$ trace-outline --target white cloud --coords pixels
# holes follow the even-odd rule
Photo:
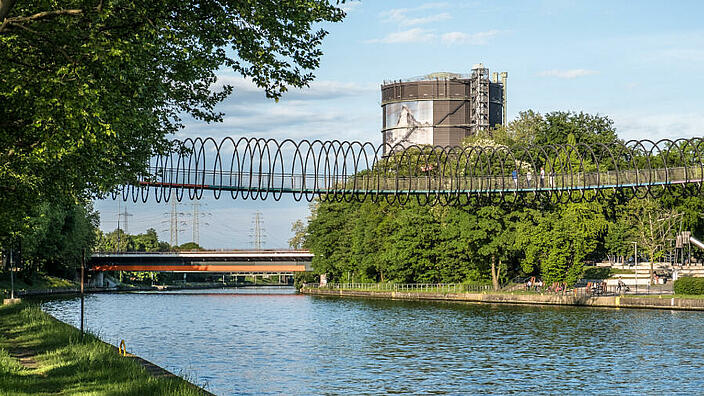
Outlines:
[[[383,38],[367,40],[366,43],[384,43],[388,44],[401,43],[411,43],[428,42],[434,40],[437,36],[429,30],[420,28],[414,28],[408,30],[391,33],[384,37]]]
[[[178,138],[184,138],[188,136],[209,136],[218,140],[226,136],[265,137],[279,140],[290,139],[297,141],[304,139],[374,141],[378,143],[381,138],[378,111],[375,103],[367,108],[351,110],[343,105],[335,104],[325,107],[302,101],[265,104],[228,103],[218,109],[226,114],[222,123],[207,124],[195,121],[188,122],[185,129]]]
[[[441,34],[441,40],[444,44],[449,45],[467,44],[472,45],[486,45],[490,39],[501,33],[499,30],[490,30],[488,31],[469,34],[462,32],[452,32]]]
[[[403,18],[397,21],[401,26],[410,26],[426,24],[446,20],[448,20],[452,18],[449,13],[441,13],[439,14],[431,15],[423,17],[413,18]]]
[[[295,140],[308,139],[375,140],[380,138],[379,128],[378,103],[379,84],[324,80],[312,82],[310,87],[302,89],[292,89],[284,94],[278,103],[265,97],[262,89],[256,86],[251,80],[231,74],[225,73],[219,76],[217,85],[228,84],[234,87],[234,93],[217,106],[215,110],[224,113],[223,123],[208,124],[185,117],[186,128],[178,133],[177,138],[200,136],[209,136],[219,139],[226,136],[262,136],[280,139],[290,138]]]
[[[363,84],[351,82],[345,82],[325,80],[314,80],[309,87],[300,88],[292,88],[283,94],[282,100],[309,99],[316,100],[358,95],[378,91],[378,84]],[[215,88],[228,84],[234,88],[233,97],[238,99],[259,100],[269,102],[272,100],[266,98],[264,94],[264,90],[256,85],[251,79],[239,76],[227,75],[219,75]]]
[[[431,2],[429,3],[425,3],[413,8],[396,8],[387,10],[380,12],[379,16],[387,21],[391,21],[395,18],[402,17],[410,13],[411,13],[433,9],[448,9],[451,5],[447,3],[441,2]]]
[[[432,15],[426,15],[428,10],[441,9],[446,9],[450,8],[450,5],[446,3],[426,3],[417,7],[411,8],[398,8],[382,11],[379,15],[384,22],[391,23],[395,23],[401,26],[412,26],[437,22],[445,20],[452,19],[452,15],[448,12],[444,12]],[[409,14],[417,14],[422,12],[423,16],[409,16]]]
[[[572,79],[591,75],[598,74],[598,72],[593,70],[583,69],[578,69],[562,70],[552,69],[554,70],[549,70],[538,73],[539,76],[546,77],[554,77],[564,79]]]
[[[347,1],[347,2],[339,6],[341,9],[347,13],[354,11],[362,5],[361,1]]]
[[[431,30],[420,28],[414,28],[404,31],[391,33],[384,37],[376,39],[367,40],[366,43],[383,43],[387,44],[406,43],[411,43],[440,42],[448,46],[457,45],[484,45],[488,44],[489,40],[502,32],[498,30],[492,30],[470,34],[462,32],[452,32],[440,34],[435,33]]]
[[[643,112],[626,112],[613,114],[612,118],[617,129],[619,137],[626,139],[649,139],[654,140],[698,137],[702,135],[702,127],[704,124],[704,115],[697,113],[665,113]]]
[[[407,8],[401,8],[397,9],[393,9],[382,11],[379,15],[383,20],[385,22],[397,22],[401,19],[406,18],[407,14],[411,10]]]

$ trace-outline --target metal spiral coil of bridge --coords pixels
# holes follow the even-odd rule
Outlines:
[[[167,202],[172,199],[201,199],[207,190],[217,199],[226,194],[234,199],[279,200],[288,193],[296,200],[313,200],[345,202],[382,201],[392,204],[404,204],[414,200],[422,205],[468,205],[473,199],[496,198],[505,201],[549,199],[558,202],[594,201],[614,192],[637,198],[658,197],[664,194],[699,195],[704,177],[704,138],[670,140],[633,140],[625,142],[503,146],[499,145],[440,147],[419,146],[395,147],[352,141],[302,141],[228,137],[218,142],[214,138],[173,140],[171,151],[153,156],[147,174],[113,192],[113,198],[146,202],[152,197],[158,202]]]

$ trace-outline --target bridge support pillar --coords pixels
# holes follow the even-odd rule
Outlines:
[[[104,276],[103,272],[95,272],[90,283],[91,286],[96,287],[103,287],[104,283]]]

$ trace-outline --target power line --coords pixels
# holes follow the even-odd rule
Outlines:
[[[252,239],[252,244],[255,250],[261,250],[264,242],[265,236],[265,230],[263,224],[263,215],[260,211],[256,211],[254,215],[252,222],[252,226],[250,236]]]
[[[199,245],[199,216],[200,202],[195,202],[191,204],[193,209],[192,226],[192,238],[193,242]]]
[[[128,234],[128,217],[134,216],[132,215],[134,214],[128,213],[126,205],[124,211],[125,212],[119,213],[117,214],[118,218],[118,230],[119,228],[120,220],[121,216],[124,219],[123,222],[124,225],[123,230],[125,234]]]
[[[173,199],[171,203],[170,222],[170,246],[178,246],[179,221],[178,218],[179,214],[177,206],[178,205],[177,200]]]

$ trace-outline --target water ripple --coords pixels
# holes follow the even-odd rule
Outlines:
[[[645,310],[619,310],[561,307],[504,306],[453,303],[324,298],[297,295],[291,290],[265,288],[196,292],[109,294],[89,295],[86,299],[87,327],[115,346],[124,338],[130,351],[208,387],[216,394],[347,394],[351,395],[402,394],[515,393],[566,394],[598,393],[613,394],[701,394],[704,384],[701,374],[704,363],[704,313]],[[78,298],[48,301],[42,307],[61,320],[78,324]]]

